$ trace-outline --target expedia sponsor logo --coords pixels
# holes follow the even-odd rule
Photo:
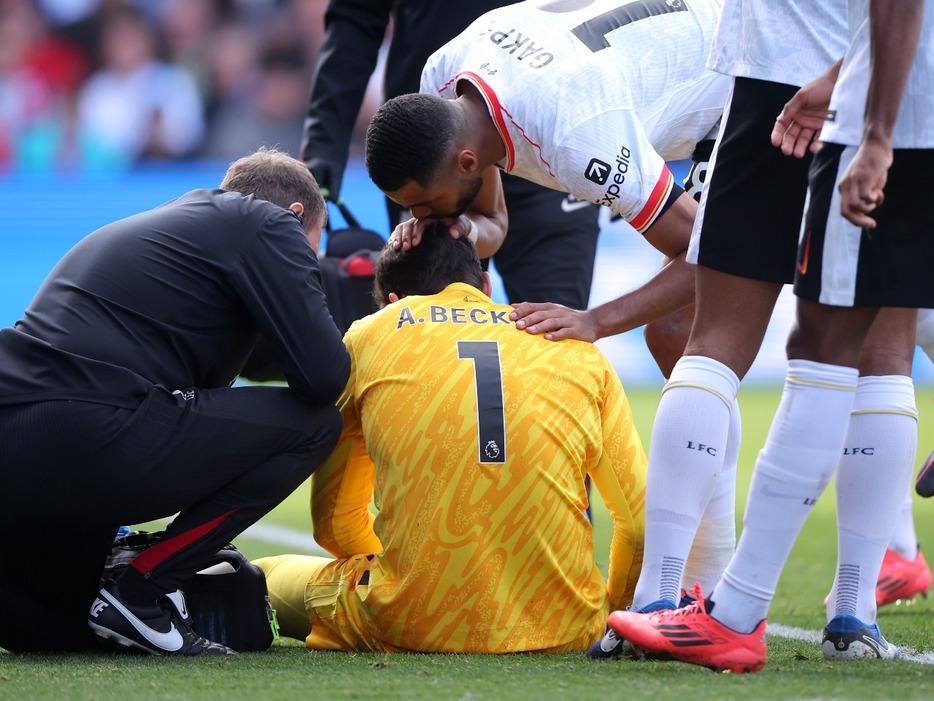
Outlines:
[[[627,147],[623,146],[612,165],[599,160],[595,158],[590,161],[584,175],[589,180],[599,185],[610,183],[601,199],[597,200],[595,204],[612,207],[614,201],[620,197],[621,187],[625,181],[629,168],[631,152]]]
[[[518,60],[523,62],[533,69],[543,68],[554,60],[554,55],[535,42],[532,38],[524,34],[519,29],[511,29],[507,31],[492,31],[489,37],[491,42]]]
[[[593,158],[588,165],[584,174],[587,179],[599,185],[605,184],[609,176],[612,169],[610,165],[598,159]]]

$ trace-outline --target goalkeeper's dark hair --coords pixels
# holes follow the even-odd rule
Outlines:
[[[379,189],[385,192],[398,190],[411,180],[424,187],[428,186],[453,147],[457,131],[457,116],[451,101],[432,95],[416,93],[401,95],[387,101],[378,109],[368,126],[365,139],[365,163],[369,176]]]
[[[482,290],[484,283],[483,270],[474,244],[465,237],[455,239],[450,235],[449,225],[442,222],[435,222],[425,228],[420,244],[406,251],[387,245],[380,254],[376,264],[374,287],[374,297],[379,307],[389,304],[388,293],[393,292],[400,296],[436,294],[453,282],[463,282]]]

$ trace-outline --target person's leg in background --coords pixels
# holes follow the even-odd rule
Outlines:
[[[789,335],[788,350],[789,362],[782,397],[754,470],[746,506],[743,530],[736,550],[721,579],[707,599],[696,589],[697,602],[682,609],[649,614],[619,611],[611,613],[609,623],[616,633],[650,655],[663,655],[678,660],[736,672],[758,671],[766,664],[766,616],[780,576],[801,527],[830,480],[842,454],[857,387],[859,350],[878,309],[865,307],[830,307],[798,298],[797,323]],[[687,635],[696,637],[697,645],[681,648],[664,634],[675,625]],[[869,520],[876,514],[863,514]],[[885,644],[883,653],[892,647]]]
[[[871,331],[861,361],[861,376],[875,376],[896,392],[901,388],[902,403],[907,405],[909,399],[908,392],[912,391],[911,376],[914,347],[913,343],[922,344],[923,317],[934,320],[931,310],[890,309],[882,311]],[[898,520],[884,559],[884,563],[876,587],[876,606],[883,606],[903,598],[910,598],[921,592],[926,592],[931,583],[931,572],[920,550],[914,525],[912,491],[909,487],[899,510]],[[904,459],[913,467],[917,454],[917,424],[903,412],[892,413],[891,408],[887,414],[897,425],[875,431],[886,447],[898,453],[905,451]],[[866,356],[875,356],[875,363],[866,365]],[[867,414],[870,419],[881,414]],[[882,405],[889,404],[883,395]],[[876,348],[881,348],[882,352],[872,352]],[[912,321],[917,314],[917,322]]]
[[[710,540],[703,549],[717,560],[702,564],[694,556],[691,571],[705,573],[705,581],[717,580],[736,543],[722,544],[724,534],[729,537],[734,531],[734,502],[728,496],[735,493],[735,482],[725,497],[723,479],[735,480],[735,468],[741,435],[736,397],[741,376],[731,368],[735,367],[744,375],[755,358],[781,285],[721,273],[699,265],[697,273],[698,294],[697,315],[688,348],[666,383],[656,416],[649,452],[649,476],[646,499],[646,547],[642,573],[633,602],[633,609],[678,606],[686,564],[704,518],[716,516],[724,533],[709,532]]]
[[[775,116],[796,91],[793,86],[737,78],[710,163],[688,256],[697,263],[695,317],[687,345],[666,383],[653,426],[646,500],[646,544],[644,562],[632,609],[670,608],[679,604],[690,552],[690,573],[709,585],[720,577],[735,543],[735,473],[741,439],[741,420],[736,397],[740,382],[756,358],[781,288],[793,279],[800,217],[804,207],[809,159],[790,159],[768,145]],[[703,551],[709,561],[699,561]]]
[[[862,353],[873,323],[879,318],[879,306],[900,308],[891,313],[911,315],[905,308],[932,306],[931,289],[916,283],[925,278],[932,252],[924,221],[930,221],[930,203],[916,195],[930,188],[929,151],[918,150],[897,151],[887,179],[885,205],[873,212],[878,228],[870,235],[841,217],[837,183],[858,149],[826,142],[815,156],[810,173],[809,205],[804,222],[795,292],[798,297],[796,319],[787,343],[788,368],[781,401],[753,473],[740,543],[723,576],[707,600],[678,611],[643,616],[626,612],[611,613],[611,626],[642,650],[701,665],[737,671],[757,671],[766,663],[765,620],[780,575],[805,520],[834,473],[847,446],[865,444],[848,433],[853,409],[892,413],[911,421],[915,400],[905,376],[881,383],[868,374],[860,387],[859,369],[873,373]],[[871,621],[847,614],[833,617],[824,631],[823,653],[831,659],[894,658],[899,652],[883,638],[875,621],[874,589],[882,554],[891,537],[908,487],[906,461],[894,454],[884,468],[849,467],[841,495],[841,568],[831,606],[861,613]],[[913,351],[910,322],[880,350],[906,365]],[[679,650],[668,643],[663,632],[676,620],[683,632],[703,634],[701,645]],[[836,252],[859,250],[858,260]]]
[[[886,551],[902,513],[915,463],[917,442],[917,411],[911,373],[915,344],[916,310],[892,308],[881,310],[867,336],[860,358],[860,375],[844,448],[836,474],[838,541],[838,563],[833,587],[827,603],[829,639],[824,642],[825,656],[847,658],[871,654],[866,645],[873,646],[874,642],[861,631],[876,621],[878,589],[882,575],[880,571]]]
[[[801,527],[831,478],[842,456],[857,390],[862,345],[878,312],[878,306],[833,306],[810,300],[825,292],[823,245],[825,238],[855,236],[859,233],[831,213],[842,149],[824,147],[815,158],[810,177],[810,205],[805,217],[808,235],[802,243],[802,260],[798,263],[796,322],[790,333],[787,348],[789,363],[782,399],[756,463],[745,513],[743,531],[735,554],[705,606],[696,608],[698,625],[705,624],[707,616],[723,626],[742,654],[731,660],[736,668],[760,669],[765,661],[765,646],[759,636],[780,575]],[[880,533],[892,513],[863,512],[867,528],[875,526]],[[661,616],[643,629],[639,620],[631,621],[640,630],[632,630],[624,616],[621,627],[637,637],[664,623]],[[710,647],[696,659],[733,654],[731,650]],[[880,492],[897,488],[898,505],[903,497],[903,490],[890,480]],[[829,282],[853,279],[827,272]]]

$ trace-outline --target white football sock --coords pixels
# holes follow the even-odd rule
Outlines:
[[[689,592],[695,583],[700,584],[703,591],[710,592],[720,579],[734,552],[736,543],[736,510],[735,501],[737,468],[742,435],[741,418],[738,403],[734,399],[723,467],[713,493],[701,519],[682,575],[682,588]]]
[[[782,397],[763,449],[759,452],[746,506],[743,531],[735,554],[711,597],[716,603],[711,615],[727,626],[742,633],[750,633],[767,614],[780,574],[804,521],[831,478],[844,445],[858,377],[857,369],[795,359],[789,361]]]
[[[710,501],[723,467],[731,421],[730,416],[739,382],[735,374],[723,363],[701,356],[686,356],[677,362],[664,389],[654,422],[649,453],[646,495],[646,536],[642,571],[635,592],[633,606],[638,609],[660,598],[678,603],[684,566],[702,516]]]
[[[913,489],[910,480],[905,499],[903,502],[896,527],[888,547],[901,557],[913,561],[918,555],[918,541],[913,514]]]
[[[853,615],[868,624],[876,621],[875,589],[883,557],[901,513],[914,468],[917,440],[917,414],[913,384],[910,377],[891,375],[860,377],[847,437],[836,480],[838,539],[838,564],[834,586],[827,607],[828,620],[835,615]]]

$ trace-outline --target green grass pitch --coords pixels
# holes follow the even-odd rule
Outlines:
[[[121,701],[141,699],[322,699],[495,701],[501,699],[682,699],[689,701],[712,699],[840,699],[845,701],[934,698],[934,601],[922,600],[911,605],[890,606],[881,610],[878,621],[889,640],[910,650],[911,660],[834,663],[825,662],[816,641],[769,635],[769,661],[764,671],[753,675],[716,674],[694,666],[659,662],[593,662],[580,655],[515,655],[492,657],[461,655],[386,655],[310,652],[297,642],[282,641],[265,653],[244,654],[232,659],[185,660],[118,655],[11,655],[0,652],[0,699],[115,699]],[[822,600],[832,581],[836,548],[832,484],[816,507],[797,542],[770,611],[769,622],[816,634],[824,623]],[[744,433],[737,489],[739,523],[756,452],[761,446],[779,398],[777,389],[742,389],[740,396]],[[267,525],[308,533],[307,484],[262,521]],[[919,463],[934,446],[934,388],[918,388],[917,395],[920,412]],[[639,429],[648,445],[659,391],[651,388],[628,392]],[[920,542],[934,554],[934,502],[916,498],[915,516]],[[236,543],[251,557],[296,550],[293,545],[242,536]],[[599,558],[607,551],[609,520],[601,503],[595,502],[595,537]]]

